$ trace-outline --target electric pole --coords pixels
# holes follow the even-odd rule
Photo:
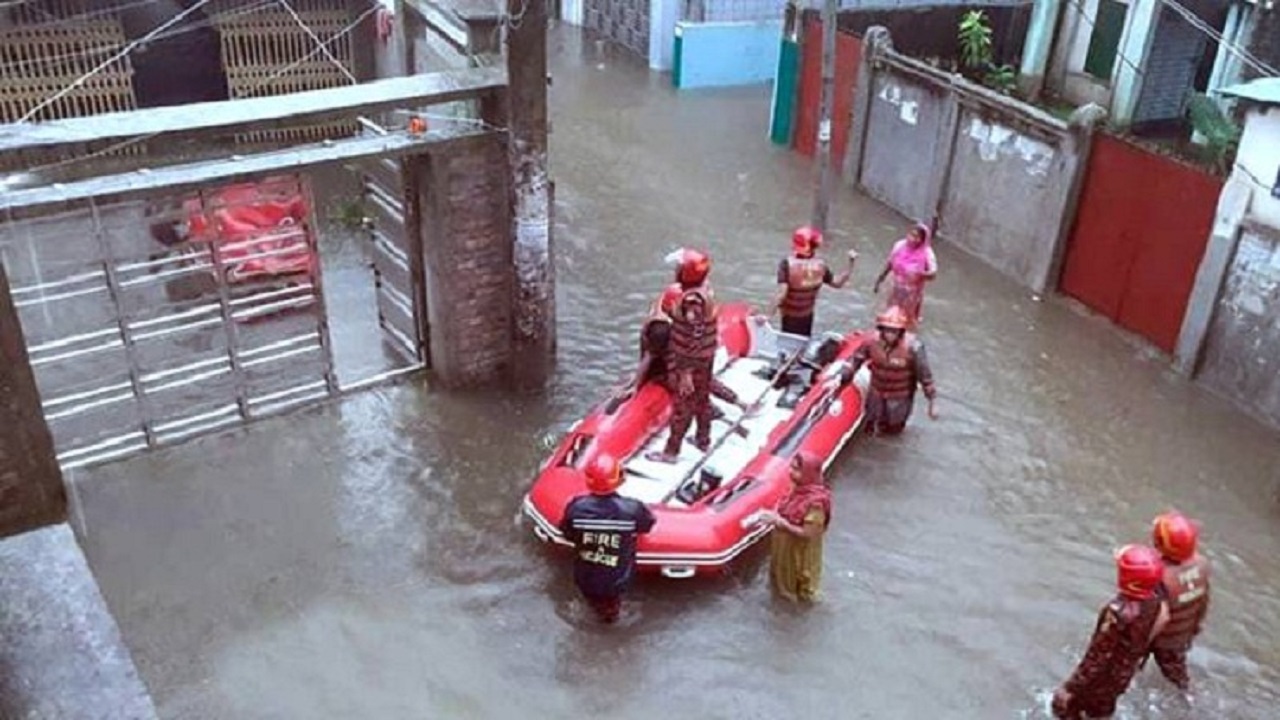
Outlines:
[[[825,233],[828,217],[833,178],[831,152],[831,121],[834,92],[837,19],[839,0],[824,0],[822,15],[822,78],[817,146],[817,161],[816,194],[811,225],[819,231]]]
[[[514,380],[517,387],[523,389],[539,388],[549,375],[554,358],[555,346],[554,266],[552,262],[552,187],[548,172],[548,147],[547,0],[507,0],[506,40],[507,46],[509,151],[513,175],[514,223],[515,244],[513,256],[516,284],[514,302]]]

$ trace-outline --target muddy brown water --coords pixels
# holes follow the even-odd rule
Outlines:
[[[558,370],[545,395],[452,394],[404,384],[75,475],[76,528],[136,662],[164,718],[561,718],[593,713],[616,718],[1045,718],[1046,695],[1070,670],[1113,583],[1112,548],[1147,536],[1151,516],[1173,504],[1204,521],[1204,547],[1217,572],[1210,620],[1190,659],[1199,701],[1189,710],[1150,667],[1121,703],[1123,718],[1271,718],[1280,704],[1280,526],[1277,436],[1170,372],[1167,361],[1061,302],[1042,302],[950,246],[939,246],[942,273],[927,299],[925,332],[942,391],[939,422],[919,418],[900,440],[856,440],[832,467],[836,517],[828,536],[823,602],[803,612],[770,600],[763,553],[753,553],[724,578],[705,582],[645,582],[636,588],[621,627],[598,628],[575,596],[563,558],[547,555],[517,517],[520,498],[551,439],[577,419],[634,362],[635,332],[645,304],[668,278],[660,257],[680,243],[708,246],[715,256],[714,278],[720,298],[765,302],[790,229],[810,211],[811,167],[805,160],[767,143],[768,89],[676,93],[669,81],[560,27],[551,36],[560,328]],[[874,274],[906,220],[842,187],[834,207],[829,257],[855,246],[863,253],[851,289],[823,291],[817,323],[824,330],[867,324]]]

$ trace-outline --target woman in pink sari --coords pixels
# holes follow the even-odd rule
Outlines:
[[[892,273],[893,283],[887,306],[897,306],[903,309],[911,319],[910,330],[914,330],[921,320],[925,285],[937,276],[937,260],[931,245],[933,230],[927,223],[919,222],[912,228],[907,237],[895,243],[885,266],[875,284],[874,292],[878,294],[885,279]]]

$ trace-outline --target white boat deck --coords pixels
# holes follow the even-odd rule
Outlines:
[[[761,450],[773,429],[791,417],[793,411],[777,407],[776,403],[782,391],[770,388],[770,379],[759,377],[755,372],[771,369],[769,360],[762,357],[744,357],[729,363],[722,348],[717,357],[717,378],[737,394],[739,401],[751,406],[764,394],[765,400],[759,412],[742,423],[742,433],[730,432],[743,413],[741,409],[713,396],[712,402],[724,413],[724,417],[712,423],[711,444],[713,451],[708,457],[692,445],[697,423],[691,424],[676,463],[666,463],[649,460],[645,456],[650,452],[663,450],[669,436],[669,428],[665,427],[657,433],[634,455],[624,463],[624,483],[619,493],[649,504],[659,504],[674,493],[687,478],[693,477],[705,468],[713,468],[725,484],[736,477]],[[679,499],[672,497],[668,505],[684,506]]]

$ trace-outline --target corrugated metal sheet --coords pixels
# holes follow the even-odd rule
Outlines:
[[[1166,7],[1161,9],[1145,70],[1145,77],[1133,119],[1134,123],[1176,119],[1183,115],[1189,95],[1193,90],[1193,85],[1198,66],[1205,53],[1207,40],[1203,33]]]
[[[1247,100],[1267,104],[1280,104],[1280,78],[1263,78],[1225,88],[1219,91],[1224,95],[1236,97]]]

